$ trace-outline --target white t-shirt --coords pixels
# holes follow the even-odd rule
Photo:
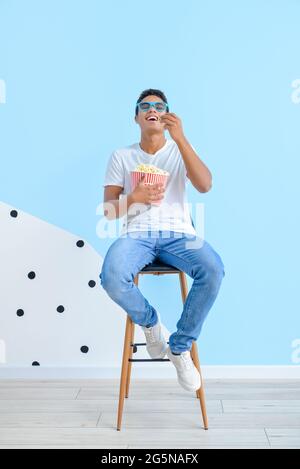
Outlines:
[[[130,176],[130,171],[134,170],[138,164],[152,164],[159,168],[169,172],[169,175],[163,198],[160,205],[135,203],[130,206],[127,214],[124,218],[121,235],[127,232],[140,231],[155,231],[162,230],[173,231],[196,234],[190,215],[190,207],[187,200],[186,193],[186,184],[189,180],[186,174],[186,169],[178,147],[174,140],[167,139],[165,145],[154,154],[150,154],[141,149],[138,143],[113,151],[109,159],[106,170],[103,187],[107,185],[116,185],[124,188],[119,198],[132,192]]]

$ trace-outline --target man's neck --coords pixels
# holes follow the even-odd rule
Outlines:
[[[155,134],[153,135],[141,135],[141,139],[140,146],[144,152],[151,154],[154,154],[163,147],[166,143],[166,139],[164,135],[164,134],[159,135]]]

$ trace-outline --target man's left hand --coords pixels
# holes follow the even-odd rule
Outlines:
[[[170,135],[173,139],[176,142],[180,140],[184,139],[184,135],[181,121],[179,117],[176,114],[172,113],[165,113],[160,117],[161,121],[164,125],[164,128],[168,130]]]

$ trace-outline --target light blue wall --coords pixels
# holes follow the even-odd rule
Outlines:
[[[300,2],[296,0],[208,1],[193,0],[111,1],[26,1],[0,0],[0,78],[6,86],[6,102],[0,105],[0,199],[86,239],[103,256],[112,240],[99,240],[96,234],[96,207],[102,200],[102,182],[107,160],[113,149],[139,141],[139,128],[134,122],[134,103],[140,92],[149,86],[165,90],[172,111],[181,117],[186,135],[213,173],[213,188],[208,194],[200,194],[190,186],[188,195],[193,202],[205,202],[205,239],[220,253],[225,265],[226,275],[218,298],[211,311],[198,342],[203,364],[292,364],[292,341],[300,337],[299,300],[299,230],[300,113],[299,94],[292,86],[293,81],[300,78],[299,46],[300,42]],[[180,295],[174,295],[175,278],[148,278],[141,281],[142,290],[159,310],[167,326],[172,332],[181,312]],[[158,283],[165,294],[165,299],[155,297]]]

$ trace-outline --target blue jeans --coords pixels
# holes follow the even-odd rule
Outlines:
[[[204,321],[216,298],[223,278],[225,274],[223,262],[220,257],[206,241],[195,235],[169,231],[143,232],[139,231],[122,235],[110,246],[106,254],[99,277],[102,286],[110,297],[128,313],[134,323],[144,326],[152,326],[156,324],[159,318],[155,309],[142,294],[138,287],[134,283],[134,279],[137,273],[150,263],[157,259],[181,270],[193,278],[193,283],[185,302],[181,316],[176,325],[177,329],[169,338],[169,345],[172,352],[179,353],[187,350],[191,350],[192,344],[199,336]]]

